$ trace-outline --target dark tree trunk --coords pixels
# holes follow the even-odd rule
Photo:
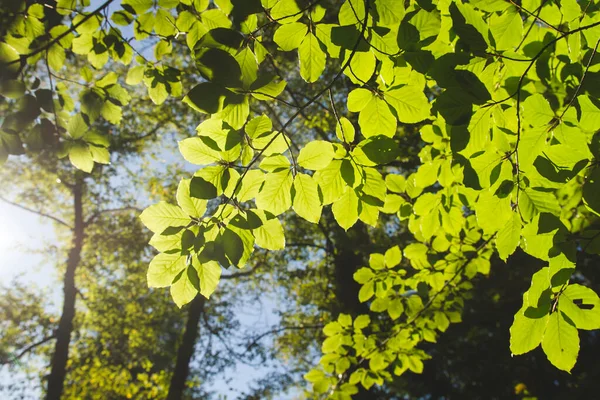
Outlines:
[[[336,253],[334,257],[335,294],[338,304],[338,309],[333,313],[346,313],[354,317],[360,314],[368,313],[369,310],[367,306],[359,301],[358,296],[361,285],[355,281],[353,275],[360,268],[368,265],[368,255],[365,251],[365,246],[370,246],[370,238],[364,224],[359,222],[346,232],[339,228],[334,228],[333,237],[336,248]]]
[[[189,375],[190,367],[190,362],[194,353],[194,349],[199,333],[199,322],[203,312],[205,301],[204,297],[198,294],[190,304],[188,312],[188,316],[182,342],[178,349],[176,364],[171,380],[168,393],[167,400],[181,400],[183,396],[185,385]]]
[[[81,252],[84,240],[83,197],[83,179],[78,179],[73,187],[74,211],[74,224],[72,241],[72,245],[68,255],[66,269],[63,282],[64,300],[62,312],[58,327],[56,331],[56,339],[54,351],[51,364],[51,370],[48,381],[46,400],[59,400],[62,395],[66,373],[66,366],[69,355],[69,346],[71,335],[73,328],[73,321],[75,314],[76,293],[75,278],[75,273],[81,259]]]
[[[369,313],[369,308],[366,303],[361,303],[358,296],[361,286],[354,279],[354,273],[359,269],[368,265],[368,259],[369,253],[373,251],[370,237],[366,226],[361,222],[359,222],[347,231],[343,231],[340,227],[333,228],[333,238],[335,243],[336,253],[334,257],[334,271],[335,293],[337,304],[337,308],[334,312],[334,318],[340,313],[350,314],[353,318],[359,315]],[[377,386],[367,390],[361,385],[357,385],[358,392],[351,397],[355,400],[369,400],[379,398]],[[353,367],[348,372],[348,377],[357,367]]]

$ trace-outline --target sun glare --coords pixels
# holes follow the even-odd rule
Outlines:
[[[0,249],[4,254],[4,251],[9,249],[17,244],[17,240],[20,235],[20,229],[18,224],[14,215],[14,210],[10,210],[10,206],[0,204]],[[2,254],[0,254],[0,259],[2,258]]]

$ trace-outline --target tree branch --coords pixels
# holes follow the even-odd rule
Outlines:
[[[160,129],[165,126],[170,122],[170,118],[167,118],[167,119],[157,122],[153,129],[143,135],[131,138],[123,139],[120,144],[125,144],[139,141],[151,136],[155,135],[158,131]]]
[[[574,101],[578,96],[590,67],[596,53],[600,44],[600,37],[596,43],[593,49],[580,81],[572,97],[566,107],[560,115],[559,120],[561,121],[566,113],[572,105]]]
[[[38,215],[39,216],[43,217],[48,218],[64,226],[65,226],[71,230],[73,230],[73,227],[67,223],[56,217],[49,214],[44,213],[44,212],[32,209],[9,200],[1,196],[0,195],[0,200],[8,204],[21,209]]]
[[[487,245],[495,239],[496,235],[495,233],[478,246],[475,252],[471,255],[467,256],[462,264],[448,280],[444,284],[441,289],[434,293],[418,312],[408,319],[403,325],[406,327],[416,322],[418,318],[430,309],[436,299],[452,285],[456,278],[458,278],[466,268],[469,263],[478,256],[480,251],[486,248]],[[370,355],[384,347],[387,343],[399,334],[403,329],[399,329],[376,345],[375,348],[369,351],[358,359],[355,366],[360,366],[367,360]],[[339,378],[332,390],[335,390],[347,377],[348,371],[346,371],[338,377]],[[414,294],[413,291],[408,291],[402,295],[408,297]]]
[[[365,18],[362,26],[361,35],[354,45],[348,57],[340,69],[326,86],[314,95],[285,122],[278,133],[274,135],[261,151],[259,151],[245,168],[245,171],[242,173],[235,186],[233,192],[234,194],[238,190],[243,180],[252,167],[264,153],[275,141],[284,130],[293,123],[296,118],[301,115],[306,108],[316,102],[325,93],[329,91],[348,67],[357,51],[361,40],[364,40],[364,35],[366,31],[370,4],[368,0],[366,1]],[[230,197],[224,205],[229,205],[232,199]],[[219,219],[222,215],[223,211],[225,208],[224,206],[217,218]]]
[[[258,268],[265,264],[265,260],[260,260],[262,261],[257,262],[252,268],[246,271],[239,272],[221,276],[220,280],[221,279],[226,279],[224,280],[230,279],[234,279],[238,278],[252,275]]]
[[[136,207],[130,206],[129,207],[125,207],[113,209],[108,209],[99,211],[95,213],[90,217],[87,220],[84,224],[84,228],[90,225],[94,222],[94,220],[101,216],[103,214],[112,213],[116,213],[126,211],[134,211],[141,212],[142,210]]]
[[[73,25],[73,26],[44,45],[36,49],[29,53],[20,55],[18,59],[5,63],[6,67],[36,55],[39,53],[48,49],[53,45],[57,43],[65,37],[73,32],[80,26],[88,20],[99,13],[110,5],[114,0],[108,0],[96,9],[89,14],[85,15],[79,22]]]
[[[308,325],[290,326],[286,326],[270,330],[261,334],[254,339],[246,348],[246,352],[250,350],[253,347],[261,340],[265,337],[274,334],[288,330],[300,330],[317,329],[321,329],[325,326],[322,324],[317,324],[313,325]]]
[[[10,359],[8,359],[0,361],[0,365],[4,365],[11,364],[18,360],[31,351],[37,347],[53,339],[57,336],[53,333],[51,335],[44,338],[39,341],[32,344],[28,346],[24,349],[21,352]]]
[[[312,243],[297,242],[295,243],[286,243],[286,247],[311,247],[320,249],[325,251],[329,250],[324,246],[323,246]]]

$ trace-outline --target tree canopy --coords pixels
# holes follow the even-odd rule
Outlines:
[[[516,259],[536,265],[522,291],[511,293],[517,300],[506,349],[516,356],[541,348],[551,366],[569,373],[577,364],[582,334],[600,328],[600,300],[584,271],[590,257],[600,254],[599,140],[600,2],[569,0],[409,0],[320,0],[123,0],[118,7],[112,0],[91,6],[87,0],[60,0],[49,5],[21,3],[0,41],[2,120],[0,131],[0,159],[27,153],[68,160],[82,178],[111,162],[111,148],[122,149],[120,126],[128,123],[123,116],[137,96],[147,96],[157,107],[166,104],[175,117],[197,120],[195,131],[177,143],[182,158],[197,169],[180,180],[169,201],[160,201],[143,210],[139,218],[153,234],[149,242],[158,252],[149,263],[146,282],[150,288],[167,288],[178,308],[218,292],[223,269],[247,269],[262,254],[284,250],[294,244],[282,221],[293,220],[307,230],[294,236],[321,248],[337,274],[336,299],[351,299],[336,305],[324,297],[318,301],[331,305],[322,333],[320,362],[303,377],[312,384],[313,397],[348,399],[374,387],[391,385],[406,372],[421,374],[436,350],[430,346],[461,320],[467,303],[490,270]],[[64,75],[69,63],[79,66],[79,76]],[[144,109],[145,115],[160,118],[158,109]],[[317,241],[311,229],[324,233]]]

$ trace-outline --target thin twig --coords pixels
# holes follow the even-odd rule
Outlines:
[[[270,330],[263,333],[258,336],[248,345],[247,344],[246,352],[255,346],[261,340],[267,336],[279,333],[288,330],[302,330],[317,329],[321,329],[325,326],[322,324],[317,324],[313,325],[309,325],[289,326],[282,327]]]
[[[4,64],[8,66],[20,62],[24,59],[32,57],[48,49],[53,45],[57,43],[65,37],[73,32],[80,26],[88,20],[109,6],[114,0],[108,0],[96,9],[89,14],[85,15],[79,22],[73,25],[73,26],[44,45],[36,49],[29,53],[21,55],[19,58]]]
[[[542,23],[553,29],[558,32],[562,33],[566,33],[564,31],[552,25],[543,19],[539,17],[539,14],[535,15],[530,11],[524,8],[520,5],[516,3],[512,0],[508,0],[508,1],[520,10],[533,17]]]
[[[598,47],[600,44],[600,39],[598,39],[593,49],[585,69],[583,74],[574,94],[566,107],[561,114],[559,118],[562,121],[563,118],[568,109],[570,108],[574,101],[577,97],[580,91],[585,78],[588,71],[591,65],[593,59],[596,54]]]
[[[255,264],[252,268],[246,271],[239,272],[226,275],[222,275],[220,279],[222,280],[235,279],[252,275],[257,269],[265,264],[265,260],[261,260]]]
[[[41,211],[35,210],[9,200],[1,196],[0,195],[0,200],[6,203],[16,207],[24,210],[52,220],[72,230],[73,230],[73,227],[67,223],[56,217]]]
[[[413,323],[425,312],[429,309],[439,295],[445,291],[454,281],[457,277],[461,275],[468,265],[479,253],[483,249],[495,238],[496,234],[494,234],[479,246],[471,257],[467,257],[463,264],[459,267],[451,278],[447,281],[445,283],[440,290],[435,293],[422,308],[412,317],[402,325],[407,326]],[[399,330],[393,333],[367,353],[359,358],[356,364],[358,366],[365,362],[370,355],[384,346],[398,334],[402,330]],[[333,390],[343,382],[349,371],[345,371],[339,378],[337,384],[331,389]]]
[[[324,246],[318,245],[314,243],[308,243],[296,242],[294,243],[286,243],[286,247],[310,247],[319,249],[327,251],[327,248]]]
[[[234,188],[233,193],[235,194],[241,185],[244,178],[250,169],[258,160],[262,156],[266,150],[277,138],[297,117],[301,115],[302,111],[316,101],[333,86],[349,65],[359,45],[361,39],[359,38],[355,44],[347,60],[328,85],[310,99],[298,110],[292,115],[284,125],[281,131],[274,135],[266,145],[251,161],[245,168],[245,170],[238,180]],[[368,13],[370,4],[370,0],[366,0],[366,14],[365,19],[368,17]],[[365,20],[361,34],[361,38],[367,27],[366,20]],[[225,207],[223,207],[220,214],[217,218],[221,217]],[[228,199],[225,205],[231,203],[231,198]]]
[[[519,156],[518,151],[521,138],[521,133],[522,121],[520,109],[521,103],[521,92],[524,80],[530,70],[533,66],[535,62],[548,48],[556,43],[560,40],[572,34],[580,32],[594,27],[600,25],[600,21],[593,23],[565,33],[552,40],[542,47],[532,59],[520,78],[515,93],[506,99],[499,102],[500,103],[511,98],[516,94],[517,98],[516,110],[517,122],[517,136],[514,149],[508,156],[515,155],[515,167],[517,178],[517,185],[515,203],[515,207],[518,207],[519,202],[520,184],[520,175]]]
[[[86,227],[90,225],[99,217],[104,214],[115,213],[119,213],[125,211],[132,211],[141,212],[142,210],[136,207],[132,206],[127,206],[129,207],[125,207],[113,209],[108,209],[99,211],[95,213],[85,221],[84,226]]]
[[[270,17],[271,16],[267,14],[268,19],[269,17],[269,22],[266,23],[261,26],[257,27],[254,31],[251,32],[249,36],[251,37],[255,37],[258,32],[274,23],[287,18],[290,18],[303,13],[319,3],[320,3],[321,0],[317,0],[309,4],[303,9],[293,14],[274,19]]]
[[[21,352],[10,359],[2,360],[0,364],[1,365],[11,364],[18,360],[31,351],[37,347],[51,340],[56,338],[55,334],[53,332],[51,335],[44,338],[39,341],[32,344],[28,346],[24,349]]]

